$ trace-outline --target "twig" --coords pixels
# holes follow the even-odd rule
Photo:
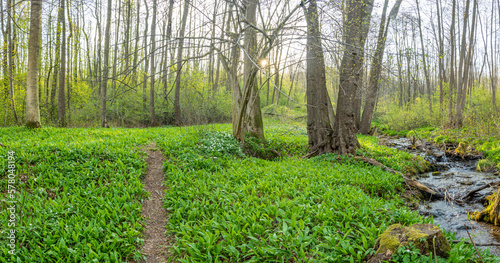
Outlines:
[[[472,244],[473,244],[477,254],[479,257],[482,263],[484,263],[484,262],[477,248],[475,243],[473,241],[466,225],[465,223],[464,225],[465,227],[468,235],[470,239]]]
[[[489,187],[492,187],[500,184],[500,181],[494,181],[496,182],[491,182],[482,186],[472,190],[468,192],[465,196],[460,199],[462,200],[466,200],[476,193],[477,192]]]

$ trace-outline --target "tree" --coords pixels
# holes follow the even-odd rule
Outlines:
[[[37,128],[41,127],[40,115],[38,71],[41,37],[41,24],[42,0],[31,0],[31,6],[30,29],[28,48],[29,48],[28,61],[27,83],[26,100],[26,126],[32,128]]]
[[[156,24],[157,2],[157,0],[153,0],[153,15],[151,29],[151,50],[150,54],[151,54],[151,69],[150,92],[150,125],[154,126],[158,124],[157,123],[155,113],[155,88],[154,90],[155,84],[155,59],[154,61],[155,53],[155,44]]]
[[[104,53],[103,70],[101,84],[101,127],[109,127],[107,123],[106,114],[107,109],[106,105],[107,99],[106,95],[107,93],[107,84],[109,68],[109,56],[110,34],[111,15],[112,5],[112,0],[108,0],[106,25],[105,34]]]
[[[356,123],[356,98],[358,90],[362,88],[362,71],[364,55],[364,45],[366,38],[366,34],[363,34],[363,26],[366,25],[366,20],[370,15],[372,10],[369,6],[373,7],[373,0],[364,1],[360,0],[348,0],[345,4],[345,10],[343,30],[344,54],[342,60],[340,70],[340,84],[337,103],[336,117],[334,125],[333,142],[333,150],[341,154],[355,154],[356,150],[359,146],[356,134],[358,130]]]
[[[448,101],[448,120],[451,124],[453,116],[452,114],[453,106],[453,90],[456,82],[455,81],[455,26],[456,4],[456,0],[452,0],[452,19],[450,29],[450,39],[451,45],[450,50],[451,48],[450,57],[450,75]]]
[[[328,108],[329,98],[326,86],[326,78],[324,58],[321,42],[321,33],[316,0],[310,0],[308,9],[304,8],[307,25],[306,61],[307,65],[306,78],[307,84],[306,88],[307,104],[307,130],[308,134],[310,151],[309,156],[328,153],[333,151],[332,144],[332,137],[333,132],[329,116]]]
[[[369,130],[370,130],[372,117],[374,112],[378,89],[380,73],[382,68],[381,64],[383,60],[386,40],[390,21],[396,17],[402,0],[396,1],[390,13],[386,24],[386,13],[388,4],[388,0],[386,0],[384,6],[381,20],[380,25],[378,38],[377,45],[372,61],[370,69],[370,76],[368,88],[368,93],[365,100],[365,105],[362,116],[360,131],[361,134],[368,134]]]
[[[244,37],[245,45],[244,73],[243,98],[242,106],[239,110],[239,118],[236,124],[238,126],[235,136],[239,140],[244,141],[245,135],[248,134],[253,137],[259,138],[261,141],[265,141],[262,116],[260,106],[260,100],[259,91],[257,83],[257,75],[258,69],[255,62],[261,60],[258,56],[256,30],[250,25],[256,25],[256,12],[259,1],[257,0],[248,0],[246,8],[246,20],[249,25],[246,29]]]
[[[14,43],[12,33],[12,29],[13,11],[13,5],[12,0],[7,0],[7,20],[6,31],[4,35],[7,37],[8,45],[7,59],[8,67],[8,74],[9,92],[12,112],[14,117],[15,124],[17,125],[18,121],[15,101],[14,84],[14,78],[13,74],[14,70]]]
[[[185,0],[184,4],[184,8],[181,23],[181,27],[179,33],[179,40],[177,54],[177,63],[176,74],[175,85],[174,106],[175,122],[178,126],[182,125],[182,120],[180,104],[180,93],[181,77],[181,73],[183,62],[182,63],[183,48],[185,31],[188,13],[190,4],[190,0]]]
[[[418,19],[419,33],[422,52],[422,56],[423,68],[426,82],[427,94],[428,94],[429,106],[430,113],[432,114],[432,100],[431,95],[432,97],[431,90],[431,86],[427,67],[425,51],[425,48],[423,40],[421,17],[420,12],[419,2],[420,1],[416,0]]]
[[[66,66],[66,34],[65,11],[65,0],[60,0],[60,11],[58,21],[58,32],[60,29],[61,35],[61,49],[60,54],[61,58],[60,62],[59,79],[58,102],[58,120],[59,126],[63,127],[66,126],[65,115],[66,108],[65,101],[65,88]]]

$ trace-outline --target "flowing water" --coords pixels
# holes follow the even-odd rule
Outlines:
[[[432,145],[423,143],[419,150],[410,150],[411,143],[408,138],[391,139],[391,138],[387,140],[389,146],[395,148],[407,151],[413,154],[422,156],[432,164],[435,171],[420,174],[416,180],[433,188],[444,191],[449,198],[448,200],[427,200],[421,203],[419,209],[419,213],[424,216],[432,216],[434,219],[434,223],[447,230],[456,234],[457,239],[468,238],[466,227],[475,243],[500,243],[500,228],[493,225],[468,219],[468,213],[472,213],[475,211],[482,211],[484,208],[485,196],[489,195],[496,189],[488,188],[482,190],[476,193],[475,197],[468,202],[460,205],[450,199],[458,199],[466,194],[470,190],[500,179],[498,175],[491,173],[476,172],[474,167],[477,160],[470,160],[468,161],[447,157],[443,151]],[[500,247],[496,246],[491,246],[490,250],[495,256],[500,256]]]

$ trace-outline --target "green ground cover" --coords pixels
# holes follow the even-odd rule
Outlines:
[[[500,138],[495,135],[486,135],[483,133],[479,133],[474,129],[466,127],[459,129],[451,129],[431,127],[422,127],[411,130],[405,130],[397,131],[389,129],[383,130],[384,133],[393,136],[414,137],[418,140],[425,139],[436,144],[451,143],[458,145],[458,144],[463,143],[467,146],[472,146],[476,150],[483,153],[485,157],[485,159],[478,161],[476,168],[483,171],[491,170],[495,168],[500,170]]]
[[[255,141],[243,149],[229,134],[231,126],[226,124],[175,128],[128,129],[69,129],[45,128],[34,131],[23,128],[0,128],[0,142],[7,146],[0,148],[0,169],[6,172],[8,150],[15,151],[17,177],[16,184],[17,191],[16,256],[9,255],[7,244],[8,219],[7,202],[7,172],[0,173],[1,224],[0,249],[0,261],[27,262],[124,262],[139,258],[144,219],[140,215],[141,201],[148,196],[142,189],[141,177],[145,174],[146,157],[140,146],[155,142],[165,155],[165,183],[169,188],[163,202],[171,216],[165,231],[174,239],[171,249],[174,262],[360,262],[372,251],[376,237],[391,223],[413,224],[425,222],[417,213],[407,208],[399,197],[402,189],[402,179],[377,167],[332,154],[306,159],[299,158],[307,152],[307,134],[302,125],[283,125],[269,120],[265,132],[270,145],[265,147]],[[425,169],[425,162],[410,155],[378,145],[376,138],[360,136],[361,149],[357,153],[372,158],[403,172]],[[473,247],[462,243],[453,246],[450,262],[474,262],[476,258]],[[270,160],[250,157],[246,154],[258,152]],[[499,261],[483,252],[485,263]]]

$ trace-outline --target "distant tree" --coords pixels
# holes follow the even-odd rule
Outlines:
[[[66,33],[65,10],[65,0],[60,0],[60,7],[58,21],[58,30],[61,34],[60,59],[59,81],[58,90],[58,124],[62,127],[66,126],[66,122],[65,117],[66,113],[65,96],[65,88],[66,66]]]
[[[30,29],[28,48],[29,49],[28,58],[27,86],[26,99],[26,127],[37,128],[41,127],[39,97],[39,92],[38,69],[40,52],[41,34],[41,30],[42,26],[41,22],[42,4],[42,0],[31,0],[31,6]]]
[[[110,36],[111,14],[113,0],[108,0],[106,24],[105,34],[104,53],[103,70],[101,84],[101,127],[109,127],[108,125],[106,116],[107,112],[107,84],[109,68],[109,56]]]
[[[189,13],[190,0],[184,0],[184,7],[179,34],[179,40],[177,53],[176,74],[175,84],[174,107],[175,121],[176,125],[182,125],[182,120],[180,104],[180,99],[181,77],[181,72],[183,63],[182,61],[184,42],[184,38],[187,19],[188,11]]]

